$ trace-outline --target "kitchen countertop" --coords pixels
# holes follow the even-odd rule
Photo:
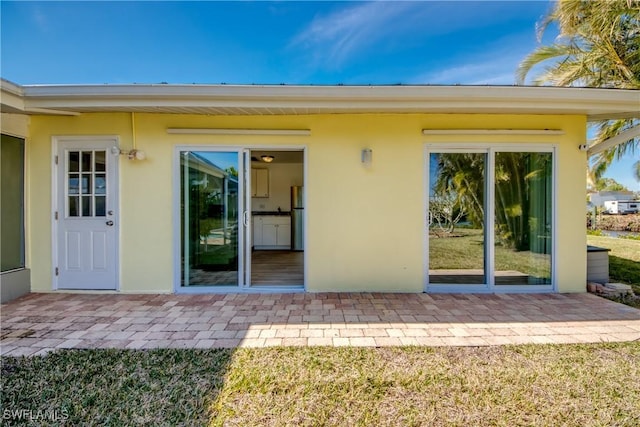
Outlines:
[[[291,216],[291,215],[290,211],[279,211],[281,212],[275,211],[252,211],[252,215],[257,216]]]

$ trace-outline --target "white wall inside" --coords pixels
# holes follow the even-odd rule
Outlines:
[[[255,161],[251,168],[264,168],[269,170],[269,198],[252,198],[252,211],[277,211],[279,207],[283,211],[291,211],[290,191],[290,187],[303,185],[303,163],[273,163],[269,164],[263,163],[256,164]]]

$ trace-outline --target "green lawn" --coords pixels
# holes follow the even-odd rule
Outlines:
[[[374,425],[485,426],[610,426],[636,426],[640,424],[640,345],[636,343],[587,345],[537,345],[467,348],[452,347],[432,348],[293,348],[129,351],[123,350],[67,350],[32,358],[2,358],[2,407],[5,425],[14,424],[6,415],[16,410],[49,411],[64,417],[66,425],[201,425],[224,426],[287,425],[370,426]]]
[[[614,238],[610,237],[587,235],[587,243],[591,245],[611,249],[609,253],[610,257],[610,275],[612,280],[621,281],[631,284],[636,285],[638,293],[640,293],[640,240]]]
[[[484,269],[484,239],[482,230],[459,228],[453,233],[453,237],[442,234],[438,238],[434,234],[430,234],[429,245],[429,269]],[[517,251],[497,245],[495,249],[495,267],[497,271],[516,271],[538,277],[550,277],[550,256],[526,251]]]

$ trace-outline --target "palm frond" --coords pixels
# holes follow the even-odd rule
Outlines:
[[[554,44],[546,46],[541,46],[527,56],[519,65],[516,71],[516,79],[519,84],[523,84],[527,76],[533,67],[544,62],[555,59],[559,61],[570,57],[575,54],[575,49],[571,46],[560,44]]]
[[[640,0],[558,0],[551,11],[537,24],[537,33],[539,40],[551,24],[556,24],[559,29],[558,36],[553,44],[539,47],[525,57],[516,70],[516,82],[522,85],[531,71],[539,65],[544,65],[532,79],[533,84],[542,85],[640,89]],[[619,158],[640,149],[640,138],[635,138],[592,157],[590,174],[596,179],[601,176],[614,159]],[[637,120],[614,120],[600,123],[597,135],[594,142],[598,143],[615,136],[631,126],[638,124]]]
[[[551,23],[557,23],[560,33],[555,43],[549,46],[541,46],[525,58],[516,71],[517,84],[523,84],[527,76],[535,66],[552,59],[560,59],[553,65],[561,70],[557,73],[551,73],[548,69],[533,78],[537,84],[548,84],[565,86],[580,85],[599,87],[640,88],[640,0],[609,0],[605,1],[559,0],[551,12],[541,20],[537,27],[538,36],[541,36]],[[576,68],[576,63],[582,64],[581,68]]]

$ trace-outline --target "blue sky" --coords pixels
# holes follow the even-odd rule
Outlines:
[[[514,70],[524,56],[537,46],[536,24],[553,5],[547,1],[512,1],[312,2],[12,2],[3,0],[0,4],[1,22],[1,74],[3,78],[22,84],[128,83],[347,84],[514,84]],[[631,155],[612,167],[608,175],[636,191],[640,186],[631,176]],[[542,42],[552,41],[555,34],[552,28]]]

